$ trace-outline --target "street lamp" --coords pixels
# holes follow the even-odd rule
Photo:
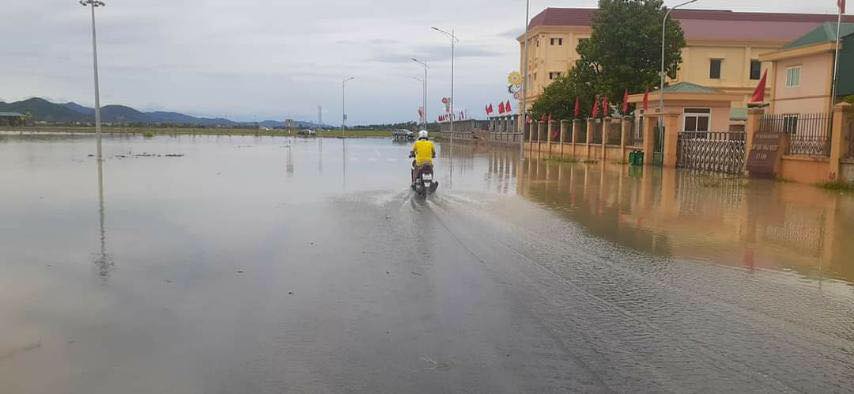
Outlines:
[[[671,13],[676,9],[689,4],[694,3],[699,0],[690,0],[670,8],[665,15],[662,22],[661,64],[660,79],[659,102],[659,129],[663,128],[663,117],[664,95],[663,91],[664,87],[666,74],[665,73],[665,50],[666,28],[666,22]]]
[[[455,112],[454,103],[454,61],[455,43],[459,42],[459,39],[455,36],[453,28],[450,32],[434,27],[431,27],[432,29],[444,34],[450,38],[451,46],[451,81],[450,110],[450,124],[451,142],[453,145],[454,131],[454,110]]]
[[[97,142],[97,159],[98,161],[102,160],[101,139],[101,118],[100,111],[99,88],[98,66],[97,57],[96,29],[95,18],[95,8],[105,6],[105,2],[98,0],[80,0],[79,2],[82,6],[91,7],[92,33],[93,60],[94,78],[95,102],[95,123]]]
[[[426,118],[426,113],[424,109],[424,105],[423,103],[419,112],[419,124],[422,128],[427,129],[424,125]],[[416,81],[421,82],[422,86],[422,101],[427,101],[424,98],[425,83],[425,79],[419,76],[412,76],[411,78]]]
[[[413,57],[411,60],[424,67],[424,76],[422,82],[423,86],[422,94],[423,122],[423,126],[426,131],[428,119],[427,109],[428,93],[428,66],[426,63],[419,60]]]
[[[342,80],[342,122],[341,126],[342,138],[346,137],[345,136],[345,124],[347,117],[345,110],[345,92],[346,82],[355,79],[355,77],[348,77]]]
[[[524,51],[522,71],[523,75],[522,100],[521,111],[522,119],[522,123],[520,139],[520,154],[524,153],[524,145],[525,127],[527,127],[527,104],[528,82],[528,60],[529,20],[530,0],[526,0],[525,25],[525,29],[523,49]]]

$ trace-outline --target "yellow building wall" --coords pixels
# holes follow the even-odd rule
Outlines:
[[[549,77],[549,72],[560,72],[564,76],[579,58],[576,48],[580,40],[590,37],[591,28],[587,27],[558,27],[549,29],[537,28],[529,32],[528,84],[530,92],[527,96],[530,105],[552,81]],[[520,40],[520,65],[524,65],[523,41]],[[562,45],[551,45],[551,38],[562,38]],[[521,66],[519,72],[524,71]]]
[[[777,72],[773,80],[774,88],[774,101],[772,105],[772,112],[780,114],[791,113],[813,113],[828,112],[830,105],[830,97],[833,63],[833,53],[820,53],[811,55],[775,61]],[[796,87],[786,87],[787,68],[801,66],[800,77],[800,84]]]
[[[683,51],[683,60],[674,82],[687,82],[720,89],[726,92],[744,94],[744,101],[731,103],[742,108],[760,80],[750,80],[750,60],[758,60],[760,55],[779,49],[784,43],[755,42],[751,41],[737,42],[689,41]],[[561,72],[565,75],[579,57],[576,51],[579,40],[590,36],[591,31],[590,27],[537,27],[530,32],[529,59],[529,92],[527,98],[530,106],[550,83],[549,72]],[[710,59],[723,59],[721,75],[721,79],[709,79]],[[769,70],[769,76],[773,76],[773,62],[763,62],[762,71]],[[551,45],[549,38],[563,38],[563,46]],[[522,41],[520,36],[520,67],[524,62],[524,54],[522,50]],[[535,45],[539,39],[539,46]]]
[[[688,82],[700,85],[719,89],[728,92],[750,94],[760,80],[750,80],[750,65],[752,60],[758,60],[760,54],[768,53],[773,51],[778,47],[766,46],[760,46],[749,43],[710,43],[704,42],[694,43],[690,42],[682,51],[682,63],[676,79],[672,82]],[[721,79],[710,79],[710,64],[712,59],[723,59],[721,67]],[[771,62],[762,62],[762,72],[773,66]]]

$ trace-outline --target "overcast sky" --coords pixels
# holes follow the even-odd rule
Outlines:
[[[106,0],[108,6],[97,10],[102,104],[126,104],[142,110],[170,110],[205,116],[222,116],[242,120],[285,119],[317,120],[317,105],[323,106],[325,123],[340,124],[342,77],[356,76],[347,86],[347,110],[350,124],[415,120],[421,97],[421,84],[412,78],[424,71],[408,59],[419,56],[430,64],[428,111],[432,120],[441,108],[440,97],[449,94],[449,40],[429,27],[455,28],[460,40],[457,50],[455,98],[458,106],[480,117],[485,103],[506,99],[506,75],[519,67],[514,37],[524,29],[524,0],[229,0]],[[0,99],[8,102],[38,96],[61,102],[70,101],[93,105],[89,11],[73,0],[8,1],[4,6],[0,26]],[[692,7],[751,11],[835,13],[836,0],[803,1],[787,0],[701,0]],[[554,1],[531,0],[532,16],[546,7],[595,7],[596,0]]]

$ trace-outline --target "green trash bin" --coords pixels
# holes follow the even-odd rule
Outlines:
[[[639,166],[643,165],[643,152],[638,150],[636,150],[629,153],[629,164],[633,166]]]

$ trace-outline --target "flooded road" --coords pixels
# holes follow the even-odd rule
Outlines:
[[[1,393],[541,392],[548,391],[621,392],[632,391],[853,392],[854,383],[854,198],[807,186],[596,164],[562,163],[519,157],[518,151],[445,144],[437,161],[438,193],[425,200],[414,198],[408,188],[408,147],[380,139],[349,140],[206,136],[106,137],[100,177],[91,136],[0,136],[0,376]]]

